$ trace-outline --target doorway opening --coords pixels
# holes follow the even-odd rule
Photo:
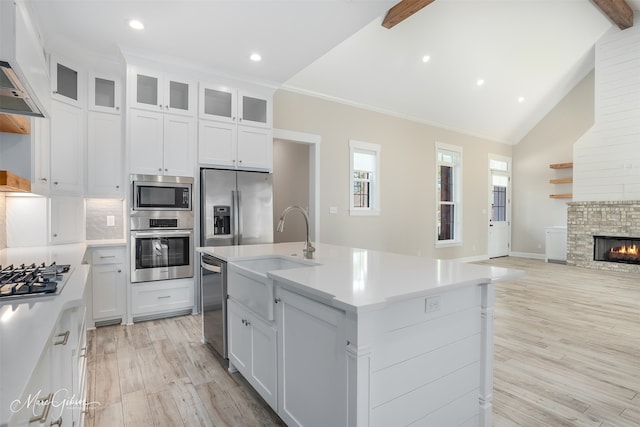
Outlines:
[[[274,229],[284,209],[290,205],[297,205],[308,210],[310,237],[311,241],[318,242],[320,234],[319,221],[319,163],[320,155],[319,151],[321,138],[317,135],[274,128]],[[306,227],[302,216],[295,215],[287,218],[287,225],[283,233],[274,232],[274,242],[297,241],[303,241],[306,234]]]

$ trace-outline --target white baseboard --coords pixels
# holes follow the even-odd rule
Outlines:
[[[545,258],[545,254],[536,253],[516,252],[510,252],[509,256],[522,258],[537,259],[544,260]]]

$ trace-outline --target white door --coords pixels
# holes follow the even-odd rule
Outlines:
[[[162,113],[131,109],[129,116],[130,148],[130,172],[139,174],[160,175],[163,171],[163,120],[164,116]]]
[[[84,187],[84,148],[85,144],[84,129],[85,118],[83,109],[61,102],[52,102],[51,110],[52,112],[50,142],[50,169],[52,184],[51,190],[53,194],[76,195],[82,195]]]
[[[490,258],[505,256],[509,256],[510,246],[510,177],[507,172],[497,171],[491,171],[490,202],[489,228],[488,235],[488,254]]]

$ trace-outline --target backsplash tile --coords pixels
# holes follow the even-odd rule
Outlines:
[[[86,199],[86,240],[120,239],[124,239],[124,201],[116,199]],[[107,224],[107,216],[114,216],[114,226],[108,226]]]

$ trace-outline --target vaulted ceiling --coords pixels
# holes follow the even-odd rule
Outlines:
[[[75,48],[103,56],[117,56],[122,49],[155,55],[211,69],[220,74],[281,85],[288,89],[341,101],[510,144],[516,143],[578,82],[593,68],[593,45],[606,31],[620,31],[597,5],[588,0],[437,0],[389,30],[380,24],[395,0],[310,0],[306,1],[206,0],[26,0],[40,25],[47,47],[54,50]],[[126,26],[130,18],[142,19],[145,29],[136,33]],[[264,58],[258,63],[248,60],[254,51]],[[633,9],[640,9],[640,0],[626,0]],[[620,0],[593,0],[616,3]]]

